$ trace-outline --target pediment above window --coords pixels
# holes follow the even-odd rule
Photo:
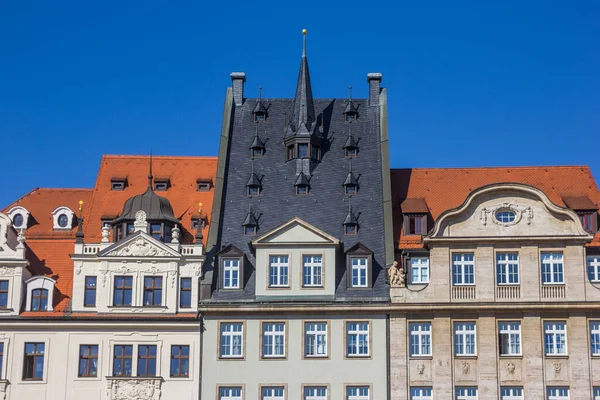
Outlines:
[[[181,254],[160,241],[155,239],[141,230],[137,232],[128,236],[98,253],[98,257],[157,257],[180,258]]]
[[[298,218],[293,218],[256,239],[252,243],[254,246],[275,245],[306,244],[321,245],[339,245],[339,240],[323,231],[304,221]]]
[[[354,245],[348,249],[346,250],[346,254],[353,255],[372,255],[373,253],[369,248],[362,244],[362,243],[359,242]]]
[[[218,256],[229,257],[240,257],[244,256],[244,252],[234,245],[233,244],[229,244],[221,249],[216,255]]]

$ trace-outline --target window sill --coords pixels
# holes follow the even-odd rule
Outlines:
[[[218,359],[220,361],[244,361],[246,357],[242,356],[219,356]]]
[[[286,289],[290,289],[292,288],[288,285],[286,286],[267,286],[268,291],[269,290]]]
[[[303,286],[305,285],[301,286],[301,289],[324,289],[324,286],[320,285],[322,286]]]
[[[545,354],[544,357],[550,359],[568,359],[569,357],[569,355],[567,354],[559,354],[555,355],[551,354]]]
[[[370,355],[345,355],[345,359],[350,360],[359,360],[372,359],[372,356]]]
[[[409,357],[410,359],[419,360],[432,360],[433,358],[433,356],[431,355],[410,355]]]
[[[262,361],[286,361],[287,359],[287,355],[283,355],[285,356],[263,356],[259,359]]]
[[[22,379],[21,381],[22,383],[31,384],[45,384],[47,383],[45,379],[43,378],[41,379]]]
[[[304,354],[303,359],[307,359],[314,360],[312,359],[319,360],[328,360],[329,358],[329,356],[327,355],[305,355]]]
[[[477,360],[477,355],[454,355],[454,358],[463,360],[466,359]]]
[[[523,359],[523,355],[521,354],[514,354],[516,355],[508,354],[499,354],[500,359]]]

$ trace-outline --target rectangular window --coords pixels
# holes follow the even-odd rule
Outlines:
[[[587,257],[587,261],[588,277],[590,282],[600,282],[600,256],[589,256]]]
[[[243,355],[243,323],[221,323],[220,342],[220,357],[225,358],[241,358]]]
[[[563,258],[563,254],[560,252],[541,252],[542,266],[542,280],[543,284],[564,284]]]
[[[223,262],[223,289],[237,289],[240,287],[239,280],[240,271],[239,268],[239,259],[225,259]]]
[[[25,348],[23,372],[23,380],[43,380],[44,366],[45,343],[25,343]]]
[[[291,145],[287,147],[287,160],[292,160],[294,157],[294,145]]]
[[[323,386],[316,386],[312,387],[304,387],[304,393],[303,400],[328,400],[327,395],[327,387]]]
[[[370,355],[369,342],[369,322],[346,322],[346,343],[347,351],[346,355],[349,357],[366,357]]]
[[[269,287],[289,287],[288,277],[289,269],[289,260],[288,256],[284,255],[273,255],[269,257]]]
[[[566,337],[567,333],[566,322],[562,321],[549,321],[544,323],[544,332],[545,354],[548,355],[566,355],[567,353]]]
[[[97,278],[94,276],[85,276],[84,303],[84,307],[95,307],[96,303],[96,288]]]
[[[3,369],[4,351],[4,343],[2,342],[0,342],[0,381],[3,377]]]
[[[452,267],[453,285],[474,285],[474,253],[456,253],[452,255]]]
[[[190,351],[188,345],[171,345],[171,358],[170,376],[172,377],[185,378],[189,377],[189,369]]]
[[[512,356],[517,355],[521,355],[521,322],[500,322],[498,330],[500,355],[508,355]]]
[[[98,345],[80,345],[79,360],[79,364],[78,377],[97,377],[98,357]]]
[[[327,357],[327,322],[305,322],[305,331],[304,335],[305,339],[305,348],[304,353],[305,357]]]
[[[198,180],[197,183],[197,191],[200,192],[206,192],[210,191],[211,187],[211,181]]]
[[[593,219],[595,213],[591,212],[580,212],[582,213],[578,213],[579,218],[582,224],[584,230],[589,233],[595,233]]]
[[[454,322],[454,342],[455,356],[476,356],[476,326],[475,322]]]
[[[129,276],[115,276],[114,281],[113,306],[131,306],[132,302],[132,285],[133,277]]]
[[[118,180],[114,179],[116,180],[111,180],[111,190],[124,190],[125,186],[125,180]]]
[[[263,357],[266,358],[278,358],[285,357],[285,323],[281,322],[275,323],[263,323],[262,341]]]
[[[593,390],[593,400],[600,400],[600,387],[594,387]]]
[[[501,387],[501,394],[500,399],[503,400],[524,400],[523,393],[523,388],[521,387]]]
[[[154,190],[157,191],[168,191],[169,181],[159,181],[155,180],[154,185]]]
[[[405,218],[407,218],[407,230],[406,234],[411,235],[424,235],[425,233],[426,220],[426,216],[422,215],[409,215]]]
[[[591,354],[595,356],[600,356],[600,321],[590,321],[590,338]]]
[[[219,390],[219,400],[242,400],[242,388],[240,387],[220,387]]]
[[[304,255],[303,258],[303,287],[322,287],[322,255]]]
[[[351,257],[351,269],[352,287],[368,287],[367,279],[368,271],[368,259],[365,257]]]
[[[432,392],[432,388],[430,387],[411,387],[410,390],[410,400],[433,400]]]
[[[456,400],[477,400],[478,398],[478,391],[477,387],[457,387],[455,391],[456,395]]]
[[[431,341],[431,322],[423,322],[421,323],[409,323],[410,339],[410,357],[419,356],[432,356]]]
[[[157,240],[161,240],[162,235],[161,224],[157,223],[159,224],[152,223],[151,225],[150,223],[150,232],[152,237]]]
[[[143,303],[145,307],[152,307],[161,306],[162,302],[162,277],[150,277],[146,276],[144,279],[144,303]]]
[[[569,388],[567,387],[547,387],[546,392],[547,395],[546,400],[569,400]]]
[[[7,280],[0,280],[0,308],[7,308],[8,304],[8,297],[9,281]]]
[[[48,295],[48,289],[32,289],[31,311],[47,311]]]
[[[348,386],[346,389],[346,400],[370,400],[370,388],[367,386]]]
[[[518,285],[519,283],[518,253],[496,253],[496,262],[497,284],[500,285]]]
[[[298,158],[307,158],[308,156],[308,144],[298,144]]]
[[[137,372],[137,376],[144,377],[152,377],[156,376],[156,369],[157,349],[157,345],[139,345],[138,348],[138,357]]]
[[[113,376],[132,376],[132,365],[133,345],[115,345],[113,353]]]
[[[181,278],[180,283],[180,308],[191,308],[191,302],[192,282],[192,278]]]
[[[285,388],[282,386],[277,386],[273,387],[262,387],[261,390],[261,400],[284,400],[285,398]]]
[[[410,258],[410,275],[411,283],[416,284],[424,284],[429,283],[429,258],[418,257],[420,258]]]

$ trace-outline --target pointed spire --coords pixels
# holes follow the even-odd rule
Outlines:
[[[149,167],[148,184],[148,188],[150,188],[152,189],[153,178],[152,169],[152,150],[150,150]]]
[[[345,118],[347,122],[352,122],[355,120],[358,113],[358,109],[354,104],[352,98],[352,86],[349,86],[349,97],[347,105],[344,111]]]
[[[293,108],[292,119],[291,123],[295,133],[302,133],[309,134],[312,130],[312,126],[315,121],[315,112],[307,58],[306,55],[306,30],[302,30],[303,36],[303,51],[297,85]]]
[[[346,225],[354,226],[358,226],[358,220],[355,214],[353,213],[351,203],[351,199],[349,199],[348,204],[348,211],[343,223],[343,225],[348,226]]]
[[[267,114],[267,110],[263,103],[262,98],[262,87],[263,86],[259,87],[259,97],[255,107],[253,111],[253,113],[255,116],[255,122],[257,122],[261,120],[264,120]]]
[[[346,152],[346,154],[347,158],[350,154],[348,153],[354,150],[358,149],[358,143],[353,136],[352,127],[352,125],[350,125],[349,135],[343,147]]]

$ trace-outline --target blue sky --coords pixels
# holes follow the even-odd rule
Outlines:
[[[101,154],[147,154],[151,150],[158,155],[217,155],[224,96],[231,70],[247,72],[246,94],[254,98],[262,84],[265,97],[293,97],[301,51],[301,28],[308,28],[308,51],[314,97],[346,97],[349,84],[354,87],[354,97],[367,97],[366,73],[383,72],[383,86],[388,87],[392,167],[434,167],[589,164],[600,180],[599,136],[600,128],[600,1],[423,1],[357,2],[289,1],[167,2],[149,1],[4,1],[0,7],[0,167],[6,177],[0,190],[0,208],[36,187],[93,187]]]

